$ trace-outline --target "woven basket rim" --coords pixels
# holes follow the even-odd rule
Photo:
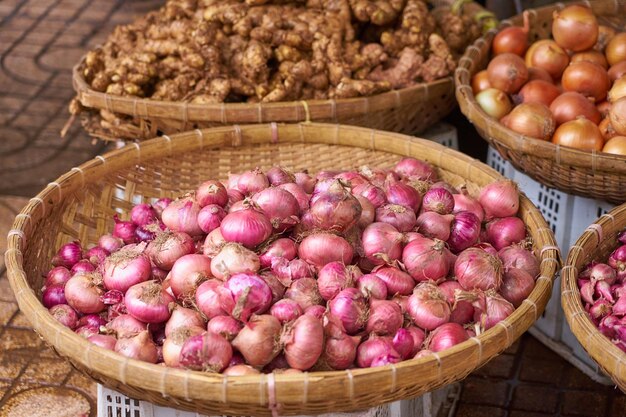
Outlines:
[[[566,318],[572,331],[583,347],[610,377],[619,385],[622,391],[626,392],[626,353],[613,344],[608,338],[603,335],[593,323],[586,312],[582,303],[580,291],[577,284],[578,271],[583,269],[586,257],[591,254],[595,255],[600,251],[599,244],[607,234],[626,227],[626,204],[621,204],[602,216],[593,223],[581,234],[568,253],[566,261],[561,272],[562,277],[561,286],[561,301]],[[590,344],[597,348],[591,351],[588,350]],[[615,223],[618,214],[622,222]],[[608,256],[608,253],[601,253],[602,256]],[[591,252],[585,253],[588,248]]]
[[[478,64],[477,60],[481,58],[483,48],[491,49],[492,40],[499,30],[514,25],[521,26],[523,16],[519,14],[511,18],[501,21],[498,28],[490,30],[468,47],[460,60],[454,75],[456,90],[456,96],[462,112],[470,122],[484,128],[485,135],[481,134],[485,140],[501,145],[510,149],[540,158],[550,160],[557,164],[568,165],[589,169],[593,172],[607,172],[626,173],[626,156],[593,151],[586,151],[554,144],[550,141],[546,141],[522,135],[507,128],[485,113],[476,100],[470,84],[472,74],[486,68]],[[596,7],[613,5],[615,13],[626,4],[625,0],[599,0],[595,1],[575,1],[550,5],[539,8],[526,10],[531,18],[531,26],[533,17],[540,13],[550,13],[555,10],[560,10],[570,4],[582,4],[592,7]]]
[[[246,132],[264,131],[269,139],[276,130],[292,135],[280,143],[319,143],[343,145],[341,131],[357,132],[367,148],[402,155],[410,149],[427,147],[440,152],[440,161],[454,160],[457,169],[465,168],[463,178],[471,178],[472,172],[488,175],[493,181],[502,178],[495,170],[461,153],[424,139],[415,139],[399,134],[351,126],[310,123],[288,125],[272,124],[221,127],[193,131],[131,144],[90,160],[64,174],[50,184],[27,204],[17,216],[7,238],[8,248],[5,255],[9,279],[20,308],[40,334],[61,353],[82,365],[125,384],[132,385],[137,382],[137,374],[142,374],[152,381],[150,388],[142,387],[166,395],[165,391],[173,386],[183,387],[189,399],[207,399],[197,393],[208,389],[219,392],[223,389],[244,386],[256,393],[268,383],[268,375],[232,377],[164,367],[127,358],[94,345],[58,323],[43,306],[29,286],[21,252],[26,248],[29,224],[46,215],[46,204],[52,204],[66,193],[74,193],[86,184],[86,177],[101,177],[100,170],[125,168],[141,160],[149,160],[193,148],[208,146],[207,135],[229,134],[233,140],[233,146],[251,145],[258,143],[246,139]],[[472,370],[510,346],[530,325],[521,331],[513,325],[526,316],[538,319],[549,298],[560,261],[560,253],[551,230],[537,208],[522,193],[520,207],[539,227],[530,231],[540,247],[541,273],[531,294],[508,318],[486,332],[465,342],[439,353],[378,368],[354,369],[347,371],[308,372],[296,375],[272,374],[272,383],[278,388],[282,384],[302,383],[306,385],[323,387],[324,381],[339,378],[348,385],[350,394],[355,395],[355,385],[384,376],[393,381],[392,387],[401,384],[403,372],[410,370],[412,375],[421,370],[436,370],[441,375],[443,363],[462,353],[467,353],[470,359],[477,352],[478,361],[467,360],[467,370]],[[322,140],[317,133],[314,140],[306,137],[309,132],[324,132],[330,137]],[[70,343],[80,346],[80,350],[64,351],[65,343]],[[489,353],[495,343],[498,351],[485,359],[482,355],[484,349]],[[386,402],[401,399],[403,395],[395,390]],[[211,145],[219,148],[224,143]],[[219,401],[219,397],[213,397],[212,401]],[[273,143],[272,138],[263,143]],[[336,135],[330,140],[331,132]],[[295,138],[297,131],[301,138]]]

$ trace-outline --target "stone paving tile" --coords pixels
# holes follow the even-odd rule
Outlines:
[[[38,335],[33,330],[27,329],[12,328],[6,327],[0,339],[0,350],[5,352],[8,351],[12,351],[22,354],[29,354],[28,350],[36,349],[42,347],[42,342]]]
[[[464,381],[462,393],[461,397],[461,401],[471,404],[477,404],[502,407],[507,405],[509,395],[510,387],[506,381],[497,381],[470,376]]]
[[[543,360],[533,358],[535,359],[523,362],[520,371],[520,380],[530,382],[539,382],[547,384],[558,384],[559,381],[557,377],[561,375],[566,366],[563,361]]]
[[[18,308],[16,304],[12,302],[0,301],[0,325],[6,326],[18,310]]]
[[[540,385],[521,384],[515,387],[513,394],[512,407],[517,410],[532,411],[546,413],[555,413],[558,408],[559,395],[558,390]]]
[[[515,356],[510,354],[503,354],[494,358],[481,368],[477,370],[474,374],[489,377],[508,378],[512,376],[514,372],[515,360]]]
[[[604,415],[608,402],[608,398],[606,393],[582,391],[568,391],[563,394],[564,398],[561,407],[561,414],[565,416],[590,417],[595,415],[600,416]]]
[[[26,369],[21,379],[27,382],[40,382],[50,384],[57,384],[65,380],[72,370],[70,364],[63,360],[59,360],[58,358],[38,358],[38,360],[31,363]]]
[[[461,404],[458,408],[455,415],[457,417],[506,417],[506,410],[501,408],[482,406],[477,406],[465,404]]]

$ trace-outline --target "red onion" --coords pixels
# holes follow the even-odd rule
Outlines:
[[[375,265],[379,265],[399,259],[402,253],[402,247],[403,235],[393,226],[387,223],[377,222],[367,226],[363,232],[362,239],[363,248],[365,252],[365,256]]]
[[[239,191],[235,189],[229,189],[227,190],[228,200],[229,204],[233,205],[234,204],[245,199],[245,195]]]
[[[420,214],[420,215],[416,220],[416,226],[419,233],[426,237],[440,239],[438,240],[446,241],[450,236],[451,226],[454,216],[450,214],[448,215],[444,215],[431,211],[427,211]]]
[[[496,250],[500,250],[506,247],[520,242],[526,238],[526,228],[524,222],[520,219],[516,217],[506,217],[492,220],[486,224],[486,229],[488,242],[494,246]]]
[[[432,330],[445,323],[450,320],[451,312],[450,306],[446,300],[445,294],[435,285],[428,282],[421,282],[415,289],[414,293],[409,297],[407,305],[407,312],[417,326],[426,330]]]
[[[407,329],[399,328],[393,337],[392,341],[392,345],[394,349],[398,352],[403,360],[410,359],[415,355],[411,355],[414,349],[414,341],[413,337]]]
[[[410,357],[415,357],[415,355],[421,349],[426,337],[424,330],[421,329],[415,326],[410,326],[405,329],[410,333],[410,334],[413,339],[413,349],[410,354]]]
[[[119,220],[117,213],[114,218],[115,225],[112,234],[116,237],[120,238],[126,244],[134,243],[137,241],[136,234],[136,230],[137,226],[133,222],[129,221],[125,221]]]
[[[297,254],[297,244],[292,240],[288,238],[281,238],[272,242],[263,249],[259,258],[261,266],[265,268],[270,267],[274,258],[284,258],[289,261],[294,259]]]
[[[44,306],[48,309],[56,305],[63,304],[67,304],[67,301],[65,297],[64,286],[63,284],[53,284],[48,286],[43,290],[42,297],[42,302]]]
[[[212,258],[220,251],[223,245],[227,243],[223,237],[219,228],[209,233],[206,238],[204,242],[203,249],[203,254]]]
[[[272,293],[269,287],[262,278],[255,274],[241,273],[231,276],[220,290],[220,305],[222,309],[235,318],[242,321],[247,322],[252,314],[261,314],[269,309],[272,299]]]
[[[192,297],[197,288],[200,283],[211,276],[211,260],[207,256],[199,254],[189,254],[181,257],[175,262],[170,273],[170,284],[172,292],[176,298],[182,300],[188,297]]]
[[[254,252],[236,243],[227,243],[222,248],[218,254],[211,260],[210,269],[213,276],[221,280],[226,280],[231,276],[238,273],[256,273],[260,268],[260,263],[258,255]]]
[[[589,310],[589,314],[593,320],[599,321],[602,317],[613,314],[612,311],[612,304],[607,300],[601,298],[595,301],[592,305]]]
[[[322,361],[332,369],[341,370],[350,368],[354,363],[356,356],[357,350],[360,340],[360,336],[350,336],[346,334],[342,324],[335,316],[329,316],[329,319],[324,328],[325,341]]]
[[[591,268],[590,273],[590,279],[593,281],[605,281],[611,285],[615,283],[617,278],[617,275],[614,269],[610,266],[606,264],[602,263],[597,263]]]
[[[618,298],[614,305],[613,304],[612,314],[618,316],[625,316],[626,314],[626,296],[624,295],[620,295],[622,296],[618,296]],[[626,323],[622,323],[625,325],[626,327]]]
[[[481,223],[477,216],[471,212],[458,212],[453,219],[450,236],[447,242],[453,252],[458,253],[468,248],[476,243],[479,239],[481,228]]]
[[[157,213],[151,205],[143,203],[134,206],[131,210],[130,214],[130,218],[133,223],[138,226],[144,226],[149,224],[157,220]]]
[[[195,197],[198,203],[202,207],[213,205],[217,205],[224,208],[228,203],[228,194],[226,188],[220,181],[210,180],[202,183],[196,191]]]
[[[534,288],[535,284],[534,278],[524,270],[513,268],[504,269],[502,284],[499,291],[500,295],[512,304],[516,308],[520,306],[524,299],[528,297]]]
[[[321,320],[324,316],[326,312],[326,307],[325,307],[321,305],[312,305],[306,309],[304,313],[305,315],[309,315],[318,319]]]
[[[241,175],[239,174],[235,174],[229,173],[227,182],[226,187],[228,191],[233,190],[238,190],[238,181]]]
[[[466,189],[462,187],[461,193],[457,194],[453,194],[454,202],[453,214],[455,214],[463,211],[467,211],[471,212],[476,215],[481,223],[484,219],[484,210],[480,203],[476,200],[468,195]]]
[[[356,288],[348,288],[341,291],[328,303],[328,307],[331,314],[334,315],[340,319],[347,333],[353,335],[363,328],[367,320],[367,304],[362,294]]]
[[[178,259],[185,255],[193,253],[194,249],[193,239],[187,233],[181,232],[172,232],[166,231],[158,234],[153,241],[148,244],[146,251],[153,263],[159,268],[166,270],[170,270]]]
[[[593,284],[588,280],[584,280],[586,281],[580,286],[581,298],[587,303],[592,304],[594,301],[594,293],[595,289]]]
[[[157,347],[152,340],[149,331],[142,331],[136,335],[126,338],[118,339],[115,346],[114,351],[124,356],[134,359],[151,363],[157,363],[158,357]]]
[[[519,195],[517,185],[510,180],[499,180],[484,187],[481,191],[478,200],[482,206],[485,212],[485,216],[487,220],[494,218],[511,217],[516,215],[519,208]]]
[[[192,197],[183,197],[172,202],[168,207],[163,210],[162,217],[163,222],[171,231],[188,233],[191,236],[197,236],[202,234],[203,232],[198,223],[198,215],[201,209],[201,208],[197,201]]]
[[[72,266],[83,258],[82,249],[79,241],[73,241],[73,242],[62,245],[58,251],[55,257],[53,257],[52,264],[55,266],[62,266],[67,268],[71,268]]]
[[[298,223],[298,216],[300,213],[300,207],[297,200],[289,191],[275,187],[269,187],[253,195],[252,199],[260,208],[270,221],[274,228],[278,232],[283,232],[289,229]]]
[[[66,304],[58,304],[53,306],[49,310],[50,314],[60,323],[65,326],[73,330],[76,329],[78,320],[78,314],[73,308]]]
[[[304,314],[304,311],[296,301],[289,299],[282,299],[273,304],[270,310],[270,314],[275,317],[283,324],[290,322],[296,319],[300,316]]]
[[[366,228],[366,227],[374,222],[376,213],[376,209],[368,199],[362,196],[358,195],[354,197],[359,201],[361,208],[361,214],[357,223],[357,226],[362,229]]]
[[[422,201],[422,211],[433,211],[443,215],[452,213],[454,206],[454,199],[452,193],[443,188],[430,188],[424,195]]]
[[[612,339],[616,337],[616,333],[615,329],[619,326],[622,326],[620,319],[615,315],[608,315],[601,319],[600,324],[599,322],[598,328],[602,334],[606,336],[607,338]]]
[[[390,339],[385,337],[370,337],[370,338],[358,346],[356,362],[358,367],[363,368],[371,367],[373,361],[378,358],[387,355],[393,355],[399,357],[401,356],[395,350]]]
[[[183,307],[179,305],[174,305],[171,315],[165,326],[164,331],[165,337],[169,337],[176,329],[183,327],[205,327],[205,322],[201,315],[198,311],[188,308]]]
[[[371,168],[367,166],[363,166],[359,169],[361,177],[367,180],[372,184],[378,187],[382,187],[384,184],[388,176],[392,180],[399,180],[400,176],[395,172],[382,169],[375,168]]]
[[[152,205],[152,206],[159,217],[161,217],[163,210],[172,203],[173,200],[169,198],[158,198]]]
[[[387,288],[388,295],[393,295],[398,294],[403,295],[407,295],[411,294],[415,286],[415,281],[410,275],[402,271],[396,267],[388,266],[381,266],[371,272],[374,274],[384,282]]]
[[[626,280],[626,245],[622,245],[613,251],[609,257],[607,262],[609,266],[616,270],[616,275],[618,280],[622,281]]]
[[[363,274],[356,266],[351,265],[346,267],[343,263],[337,262],[330,262],[320,269],[317,280],[320,294],[324,300],[328,301],[335,297],[341,290],[355,286],[355,280]]]
[[[105,309],[105,304],[99,299],[103,292],[98,285],[102,281],[102,277],[99,273],[93,272],[91,273],[81,273],[74,276],[65,284],[65,296],[67,303],[78,312],[83,314],[98,313]]]
[[[82,337],[86,339],[93,335],[98,334],[99,334],[99,329],[98,327],[90,326],[78,326],[75,331],[75,333]]]
[[[208,321],[207,327],[207,331],[223,336],[227,341],[232,341],[243,327],[243,324],[230,316],[217,316]]]
[[[318,268],[322,267],[328,263],[335,261],[339,261],[345,264],[350,264],[354,254],[352,246],[342,237],[328,233],[321,232],[314,233],[306,237],[302,240],[298,249],[298,256],[302,259]]]
[[[297,302],[305,312],[309,307],[322,304],[323,299],[319,293],[316,279],[311,278],[304,278],[295,280],[285,292],[285,298],[291,299]]]
[[[400,205],[408,208],[415,212],[420,209],[422,197],[421,196],[416,189],[405,183],[395,180],[389,180],[385,183],[384,187],[386,194],[387,201],[392,204]]]
[[[147,330],[147,325],[128,314],[123,314],[114,318],[105,326],[107,330],[113,331],[118,339],[131,337],[136,335],[141,332]]]
[[[307,193],[312,193],[316,182],[316,180],[310,177],[307,173],[303,172],[298,172],[294,174],[296,184],[302,187],[303,191]]]
[[[259,168],[252,171],[246,171],[240,175],[237,181],[237,189],[246,195],[251,195],[261,191],[266,188],[270,185],[269,181],[267,177]]]
[[[102,348],[113,351],[117,342],[116,338],[109,335],[95,334],[88,337],[87,340],[92,343]]]
[[[197,218],[198,224],[201,230],[205,233],[209,233],[213,230],[219,227],[221,222],[226,215],[226,211],[220,206],[215,204],[211,204],[203,207],[199,212]]]
[[[337,174],[334,179],[340,180],[344,184],[353,189],[355,186],[369,182],[366,177],[356,172],[352,171],[348,171]]]
[[[365,297],[373,299],[378,299],[383,300],[387,298],[388,292],[386,283],[379,277],[374,274],[367,274],[363,275],[357,279],[357,287]]]
[[[221,307],[219,302],[220,296],[220,291],[223,283],[215,279],[211,279],[204,282],[198,286],[195,295],[196,304],[198,308],[209,320],[214,317],[228,314]]]
[[[282,284],[280,280],[270,271],[265,271],[259,274],[259,275],[269,287],[272,293],[272,299],[271,304],[273,304],[279,300],[281,300],[285,294],[286,286]]]
[[[387,199],[384,191],[380,188],[368,183],[359,185],[352,189],[352,193],[355,195],[359,195],[366,198],[375,208],[377,208],[383,205],[387,202]]]
[[[286,359],[290,367],[295,369],[306,370],[311,368],[318,360],[324,348],[324,330],[321,321],[309,315],[302,315],[291,324],[286,325],[281,338],[281,342],[284,346],[284,351]]]
[[[405,296],[397,294],[391,297],[391,300],[397,303],[400,307],[403,313],[407,313],[408,300],[409,296]]]
[[[599,298],[603,298],[611,303],[615,303],[611,289],[611,285],[606,281],[597,281],[595,285],[595,295]],[[593,280],[590,282],[594,282]]]
[[[401,356],[397,353],[390,353],[378,357],[373,360],[372,361],[370,367],[375,367],[384,366],[397,363],[401,361]]]
[[[326,178],[322,179],[318,178],[318,182],[315,185],[313,190],[311,194],[312,194],[311,203],[312,203],[322,194],[326,193],[332,185],[338,182],[333,176]]]
[[[436,239],[432,240],[424,237],[417,237],[405,246],[402,255],[402,261],[407,271],[413,279],[419,282],[430,280],[437,281],[446,277],[450,269],[449,258],[449,251],[445,246],[444,242]]]
[[[502,262],[505,269],[513,267],[524,270],[530,274],[533,278],[538,276],[540,272],[539,262],[532,252],[518,245],[512,245],[499,250],[498,255]]]
[[[102,326],[106,326],[107,322],[101,315],[93,314],[88,314],[83,316],[79,319],[77,324],[79,327],[84,326],[93,327],[98,329]]]
[[[230,366],[222,372],[222,375],[230,376],[234,376],[255,375],[260,374],[260,372],[254,368],[248,365],[242,364]]]
[[[299,185],[291,183],[281,185],[277,188],[282,189],[291,193],[298,203],[299,211],[303,213],[309,209],[309,205],[310,195],[305,192]]]
[[[150,323],[161,323],[166,321],[171,317],[170,308],[174,301],[173,297],[167,293],[158,282],[150,280],[134,285],[128,289],[125,295],[124,302],[130,315],[143,322]]]
[[[301,259],[295,259],[288,261],[283,258],[273,258],[271,266],[271,271],[283,285],[288,286],[294,281],[300,279],[314,276],[314,272],[308,263]]]
[[[45,286],[60,285],[64,286],[65,284],[71,277],[70,271],[66,268],[62,266],[58,266],[53,268],[47,273],[45,281]]]
[[[372,333],[380,335],[394,335],[403,323],[403,317],[402,312],[398,304],[392,301],[371,299],[369,306],[369,315],[365,327],[366,333],[370,334]]]
[[[243,210],[229,213],[222,221],[220,228],[221,233],[226,241],[239,243],[249,248],[253,248],[268,239],[272,232],[272,225],[268,217],[260,211],[252,207]]]
[[[311,199],[310,211],[313,222],[312,227],[324,230],[333,230],[338,232],[342,232],[347,230],[357,223],[361,214],[361,206],[359,202],[338,180],[335,180],[325,192],[315,195],[315,199]]]
[[[271,186],[276,186],[287,183],[295,183],[295,176],[286,170],[282,168],[277,166],[273,166],[268,170],[266,174],[269,182]]]
[[[479,324],[483,330],[487,330],[494,326],[499,322],[508,317],[516,308],[499,294],[493,290],[478,293],[478,300],[473,303],[475,310],[474,320]]]
[[[502,262],[497,258],[478,248],[469,248],[459,254],[454,266],[454,273],[459,283],[464,289],[469,290],[476,288],[483,290],[494,289],[499,290],[502,280]]]
[[[413,229],[416,223],[416,217],[414,212],[410,209],[401,205],[387,204],[376,209],[376,222],[381,222],[389,224],[395,227],[400,232],[407,232]]]
[[[103,248],[111,254],[119,250],[125,243],[119,238],[115,236],[109,234],[105,234],[100,237],[98,241],[98,246]]]
[[[434,167],[427,162],[407,157],[399,161],[393,169],[395,172],[403,177],[415,177],[422,180],[427,180],[435,183],[438,179],[437,173]]]
[[[211,372],[220,372],[226,368],[231,360],[233,351],[229,342],[222,336],[210,332],[206,332],[202,334],[189,337],[184,343],[180,352],[180,365],[185,368]]]
[[[202,327],[197,327],[194,326],[190,327],[178,327],[164,340],[163,347],[163,361],[167,367],[180,367],[180,353],[185,342],[191,337],[203,334],[206,330]]]
[[[456,293],[464,290],[457,281],[444,281],[438,285],[440,290],[444,293],[447,301],[452,308],[450,319],[449,321],[463,325],[472,321],[474,314],[474,308],[469,301],[456,300]]]
[[[252,317],[248,323],[244,326],[232,342],[232,346],[242,354],[249,365],[256,367],[261,367],[270,363],[279,352],[279,348],[278,343],[282,328],[280,322],[274,317],[270,315],[259,315]]]
[[[85,259],[78,261],[77,263],[73,265],[70,271],[71,274],[74,275],[78,273],[87,273],[92,272],[95,270],[95,266],[89,261]]]
[[[85,252],[84,256],[86,261],[87,260],[94,265],[99,265],[104,262],[104,261],[110,254],[108,251],[98,246],[94,246]]]
[[[145,254],[137,252],[131,249],[123,249],[114,253],[106,259],[102,266],[104,284],[107,289],[125,292],[132,286],[149,279],[151,272],[151,267],[149,258]]]
[[[445,323],[433,331],[429,337],[428,345],[428,349],[434,352],[439,352],[463,342],[469,339],[468,334],[462,326],[456,323]]]

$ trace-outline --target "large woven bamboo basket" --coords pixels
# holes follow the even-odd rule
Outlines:
[[[73,86],[79,102],[87,111],[83,112],[83,125],[91,136],[104,140],[123,140],[132,141],[148,139],[161,134],[172,134],[198,128],[205,128],[236,124],[252,124],[274,122],[326,122],[353,125],[409,134],[421,133],[450,113],[456,106],[454,95],[454,81],[452,76],[427,83],[420,83],[410,87],[366,97],[347,99],[314,100],[270,103],[231,103],[197,104],[126,97],[99,92],[92,89],[82,75],[84,58],[73,68]],[[480,22],[494,23],[493,14],[487,12],[477,3],[464,0],[429,0],[432,5],[451,5]],[[116,125],[108,123],[103,127],[99,113],[101,109],[132,118]]]
[[[259,167],[266,169],[276,164],[292,170],[308,169],[312,173],[322,170],[355,168],[366,164],[372,167],[390,167],[405,155],[427,160],[439,168],[440,176],[454,185],[467,184],[469,191],[476,194],[480,187],[501,178],[497,172],[476,160],[435,143],[402,135],[356,127],[324,124],[302,124],[280,125],[272,124],[198,130],[128,145],[74,168],[50,184],[21,211],[9,233],[6,260],[9,278],[21,310],[44,340],[79,369],[101,383],[132,397],[167,406],[209,414],[250,415],[267,415],[277,406],[281,415],[313,414],[364,409],[400,399],[414,397],[461,379],[507,348],[540,317],[549,298],[560,257],[553,235],[539,211],[528,199],[522,196],[520,214],[532,237],[534,250],[541,260],[541,272],[534,291],[511,316],[486,332],[444,352],[384,367],[344,371],[235,377],[169,368],[133,360],[95,346],[58,323],[39,302],[42,275],[49,267],[51,258],[60,244],[76,239],[88,246],[101,234],[112,229],[112,214],[127,215],[133,204],[162,197],[173,197],[192,189],[208,178],[225,179],[230,171],[238,172]]]
[[[584,308],[581,300],[581,296],[577,283],[577,276],[591,260],[597,260],[605,262],[609,255],[617,246],[617,234],[626,228],[626,203],[604,215],[591,225],[587,229],[570,249],[567,258],[566,264],[563,268],[561,274],[562,278],[561,285],[562,294],[561,301],[566,318],[572,331],[582,346],[599,365],[604,372],[617,384],[622,391],[626,393],[626,354],[616,346],[596,328]]]
[[[626,201],[626,188],[624,180],[626,173],[626,157],[602,153],[577,150],[572,148],[558,146],[549,142],[523,136],[505,127],[490,117],[480,108],[472,92],[471,83],[472,76],[479,71],[486,68],[489,61],[492,41],[498,30],[492,30],[468,47],[455,72],[456,94],[461,110],[474,125],[483,138],[499,151],[501,156],[512,163],[515,167],[545,185],[568,193],[605,200],[618,204]],[[601,23],[623,31],[626,23],[626,0],[597,0],[577,3],[585,4],[592,8]],[[529,38],[530,42],[550,37],[553,12],[566,6],[562,3],[528,11],[530,26]],[[522,16],[518,15],[513,18],[501,22],[499,29],[513,25],[522,27]]]

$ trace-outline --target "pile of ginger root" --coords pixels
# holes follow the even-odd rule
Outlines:
[[[467,16],[453,14],[447,7],[431,9],[423,0],[169,0],[163,7],[140,18],[131,24],[118,26],[103,45],[89,52],[82,68],[83,76],[92,89],[116,95],[195,103],[250,102],[271,102],[314,99],[336,99],[367,96],[424,82],[430,82],[450,75],[456,66],[456,60],[466,46],[480,35],[480,26]]]

